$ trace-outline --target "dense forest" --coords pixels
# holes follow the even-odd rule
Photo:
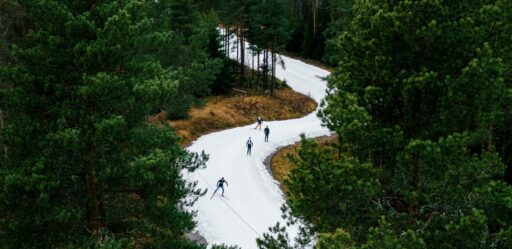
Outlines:
[[[181,171],[192,171],[203,166],[207,156],[187,152],[178,145],[179,139],[171,128],[147,125],[146,118],[162,109],[169,110],[169,116],[180,116],[201,97],[224,87],[218,79],[225,62],[224,57],[217,42],[217,21],[209,15],[201,15],[192,1],[83,1],[1,0],[0,5],[1,14],[0,101],[1,118],[0,143],[1,149],[0,190],[0,248],[205,248],[185,239],[184,234],[194,227],[193,214],[185,209],[205,192],[181,178]]]
[[[339,142],[325,147],[309,140],[303,140],[297,156],[292,158],[295,167],[285,182],[289,204],[287,212],[306,221],[305,232],[316,234],[316,248],[512,248],[512,148],[511,143],[512,125],[512,58],[510,38],[512,34],[512,1],[388,1],[376,0],[372,1],[355,1],[351,8],[353,16],[337,32],[338,66],[328,81],[329,91],[323,110],[319,114],[326,126],[337,133]],[[261,248],[293,248],[281,226],[277,226],[260,242]],[[301,243],[312,242],[305,236]]]
[[[304,137],[296,157],[289,157],[295,166],[285,184],[288,203],[282,213],[292,221],[300,220],[304,227],[299,241],[290,241],[286,233],[286,224],[278,224],[258,240],[259,247],[269,249],[314,247],[319,249],[358,248],[512,248],[512,0],[483,1],[297,0],[88,0],[0,0],[0,248],[206,248],[184,237],[194,226],[194,213],[186,210],[206,192],[182,178],[182,173],[204,167],[209,155],[191,153],[179,146],[179,138],[171,127],[147,124],[148,117],[164,110],[169,119],[186,118],[190,107],[200,105],[205,96],[228,93],[235,83],[272,94],[278,83],[273,76],[277,67],[284,67],[278,55],[282,53],[312,59],[336,67],[328,80],[328,95],[319,114],[324,125],[338,135],[337,144],[321,145]],[[227,59],[227,53],[236,53],[236,61]],[[245,54],[248,45],[255,54]]]

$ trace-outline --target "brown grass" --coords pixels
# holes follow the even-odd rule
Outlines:
[[[256,118],[259,116],[265,121],[290,119],[302,117],[316,109],[317,103],[309,97],[287,88],[276,90],[273,97],[267,95],[225,96],[208,98],[205,106],[201,108],[192,108],[189,112],[189,119],[183,120],[169,121],[165,119],[165,114],[161,113],[150,118],[151,123],[169,124],[175,129],[177,134],[182,138],[181,143],[184,147],[202,135],[221,130],[245,125],[255,123]]]
[[[300,147],[300,142],[295,144],[284,147],[280,149],[272,155],[270,162],[270,168],[274,177],[280,184],[280,186],[284,193],[286,193],[284,183],[284,181],[289,175],[294,166],[289,160],[288,155],[297,156],[296,149],[299,145]],[[331,143],[337,143],[337,138],[336,134],[331,136],[325,136],[314,139],[319,143],[323,145]]]
[[[270,167],[273,175],[275,179],[279,182],[281,187],[284,191],[284,185],[283,183],[285,178],[289,176],[290,173],[293,168],[293,164],[289,161],[288,155],[297,156],[296,149],[300,144],[295,144],[284,147],[276,152],[272,157],[270,163]]]

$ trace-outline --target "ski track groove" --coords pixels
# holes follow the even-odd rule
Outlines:
[[[199,199],[189,210],[198,212],[195,218],[197,224],[196,231],[204,237],[209,244],[216,244],[237,245],[244,249],[257,249],[256,239],[262,235],[278,222],[285,223],[281,216],[280,208],[285,202],[284,197],[276,181],[263,163],[266,157],[281,147],[292,144],[300,140],[300,134],[304,133],[308,138],[330,135],[330,131],[326,128],[321,126],[321,121],[316,115],[318,109],[302,118],[278,121],[265,122],[265,113],[260,114],[264,121],[261,130],[254,130],[255,124],[229,129],[201,136],[186,149],[191,152],[199,152],[204,151],[210,156],[205,169],[198,169],[195,173],[182,172],[188,182],[197,181],[199,188],[208,189],[207,194]],[[285,56],[277,56],[285,62],[285,70],[277,63],[276,77],[287,82],[290,87],[296,91],[309,96],[319,103],[326,95],[326,82],[320,79],[329,75],[328,71]],[[219,194],[210,199],[217,181],[224,176],[228,183],[225,187],[225,194],[228,198],[223,199]],[[246,156],[246,149],[245,142],[250,136],[253,141],[252,156]],[[298,233],[298,224],[288,228],[289,238],[295,238]],[[269,142],[264,142],[263,128],[268,125],[270,129]],[[251,66],[251,51],[246,49],[246,65]],[[230,52],[230,58],[236,58],[236,50]]]

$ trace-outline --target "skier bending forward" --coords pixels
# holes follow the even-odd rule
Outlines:
[[[213,197],[218,190],[221,189],[222,191],[222,196],[224,196],[224,189],[223,184],[225,183],[227,187],[228,185],[228,184],[226,180],[225,180],[223,176],[217,183],[217,187],[213,194],[212,195],[212,199]]]

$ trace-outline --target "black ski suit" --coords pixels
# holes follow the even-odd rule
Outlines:
[[[221,179],[217,182],[217,187],[214,193],[214,194],[219,190],[217,189],[221,189],[222,191],[222,196],[224,196],[224,190],[223,185],[225,182],[228,187],[228,185],[227,181],[223,178]]]
[[[268,142],[268,138],[270,131],[268,127],[267,126],[264,130],[265,138],[265,142]]]
[[[250,138],[246,143],[247,149],[247,155],[251,155],[251,149],[253,145],[253,143]]]
[[[257,118],[257,126],[254,128],[256,129],[260,128],[258,129],[261,130],[261,126],[263,121],[261,118]]]

